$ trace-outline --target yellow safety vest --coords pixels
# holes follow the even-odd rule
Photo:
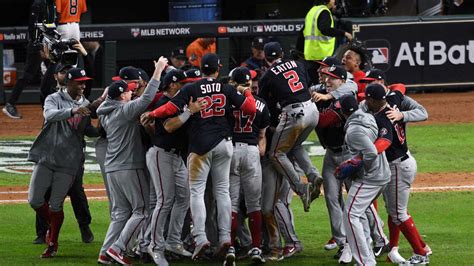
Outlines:
[[[333,55],[335,44],[335,38],[333,37],[323,35],[318,28],[317,22],[319,16],[321,12],[325,10],[330,11],[326,5],[319,5],[313,7],[307,14],[305,20],[305,25],[303,33],[305,39],[304,46],[304,54],[306,60],[320,60],[324,59],[324,57]],[[331,27],[334,27],[334,22],[331,14]]]

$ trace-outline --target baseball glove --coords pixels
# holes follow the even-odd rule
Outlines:
[[[335,175],[335,177],[339,180],[344,180],[348,178],[349,178],[353,179],[356,175],[356,173],[360,171],[363,165],[363,162],[361,157],[360,156],[356,156],[344,162],[336,168]]]

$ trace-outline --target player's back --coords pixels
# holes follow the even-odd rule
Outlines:
[[[260,92],[259,96],[266,100],[267,100],[271,97],[277,100],[282,108],[290,104],[309,101],[311,97],[308,88],[308,81],[306,69],[302,63],[294,60],[288,60],[278,59],[265,73],[260,82],[259,81]]]
[[[193,115],[190,127],[190,151],[200,154],[206,153],[218,144],[222,139],[226,138],[230,139],[232,135],[231,126],[227,117],[232,115],[232,105],[240,107],[245,99],[242,95],[238,94],[236,90],[230,85],[220,83],[215,78],[204,78],[194,83],[189,84],[180,89],[180,93],[171,101],[180,107],[187,103],[192,96],[193,101],[204,101],[206,108]]]
[[[268,127],[270,124],[270,113],[266,103],[264,100],[258,97],[254,96],[256,103],[256,113],[251,115],[245,115],[239,108],[234,108],[233,113],[234,118],[233,135],[233,142],[241,142],[246,143],[252,145],[258,145],[258,139],[261,129]]]

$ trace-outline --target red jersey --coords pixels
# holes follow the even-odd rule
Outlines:
[[[353,81],[357,83],[358,88],[357,99],[359,103],[365,99],[365,91],[366,83],[361,83],[360,80],[361,79],[365,77],[365,72],[360,70],[351,74],[354,76]]]

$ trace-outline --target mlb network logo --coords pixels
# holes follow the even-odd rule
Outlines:
[[[380,47],[376,48],[368,48],[369,53],[372,55],[372,60],[371,58],[372,64],[388,64],[389,62],[389,49],[386,47]]]
[[[256,32],[264,32],[264,26],[262,25],[256,25],[258,26],[253,26],[253,31]]]
[[[140,28],[132,28],[131,31],[132,36],[136,38],[136,37],[140,36]]]

